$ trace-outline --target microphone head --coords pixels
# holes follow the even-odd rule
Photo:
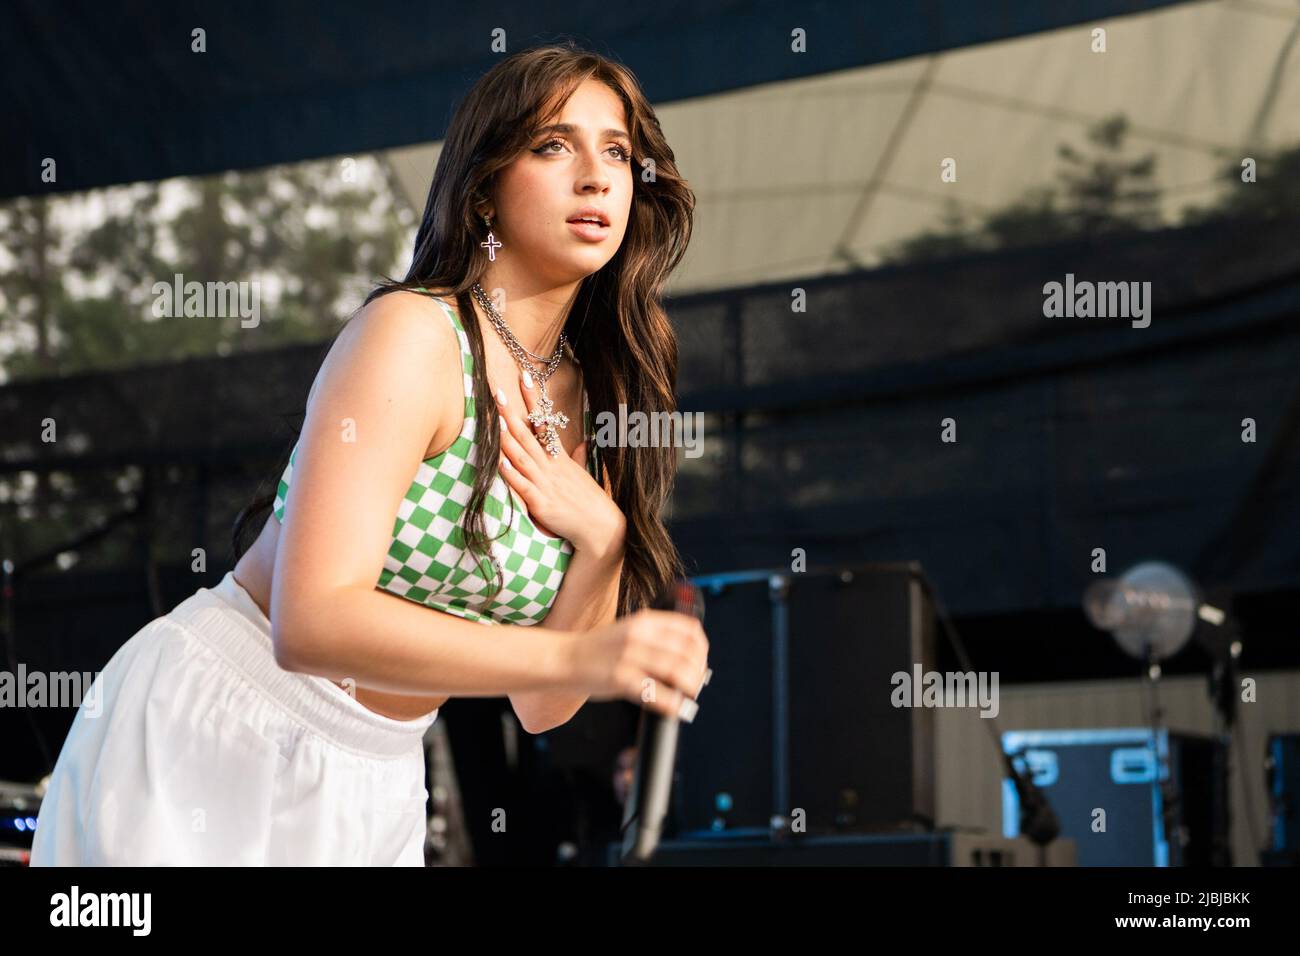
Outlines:
[[[694,616],[702,623],[704,619],[704,599],[702,590],[687,578],[678,577],[671,580],[665,587],[660,590],[650,605],[652,609],[673,611]]]

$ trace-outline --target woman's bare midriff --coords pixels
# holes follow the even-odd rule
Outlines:
[[[269,515],[265,524],[255,543],[242,556],[233,571],[236,581],[245,589],[269,619],[272,576],[280,526],[274,515]],[[345,692],[353,693],[357,701],[374,712],[398,720],[408,720],[420,717],[443,705],[449,698],[445,696],[418,696],[381,692],[357,686],[351,691],[341,682],[333,682]]]

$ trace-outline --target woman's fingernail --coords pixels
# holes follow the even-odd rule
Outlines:
[[[691,723],[699,709],[697,703],[689,698],[684,698],[679,706],[678,717],[686,722]]]
[[[533,388],[533,380],[529,371],[526,369],[522,371],[522,378],[524,387],[529,389]]]
[[[507,419],[503,415],[500,419],[500,423],[503,433],[509,433],[509,427]]]
[[[499,387],[496,391],[496,398],[500,406],[504,408],[507,404],[507,396],[503,389]]]

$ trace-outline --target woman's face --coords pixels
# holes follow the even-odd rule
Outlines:
[[[499,174],[493,229],[511,260],[511,267],[523,265],[539,279],[557,285],[573,283],[599,270],[612,258],[620,246],[627,227],[633,192],[631,146],[623,103],[609,87],[595,80],[586,80],[574,91],[560,114],[535,135],[528,149]],[[604,226],[572,224],[585,207],[599,210],[608,224]]]

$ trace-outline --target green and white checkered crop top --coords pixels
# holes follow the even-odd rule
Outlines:
[[[461,345],[465,421],[459,434],[448,450],[421,462],[410,487],[400,504],[389,549],[376,587],[405,598],[481,623],[539,624],[544,620],[559,590],[574,548],[567,539],[545,535],[529,520],[522,502],[497,471],[484,504],[484,526],[491,541],[491,560],[476,561],[466,548],[464,529],[466,510],[479,460],[473,385],[473,359],[466,333],[455,310],[435,298],[449,318]],[[284,523],[293,468],[300,446],[296,444],[278,486],[273,509],[276,519]],[[588,398],[583,390],[584,433],[588,439],[588,465],[593,477],[599,479]],[[495,577],[491,561],[501,566],[503,587],[489,602],[489,582]],[[502,521],[510,499],[509,523]]]

